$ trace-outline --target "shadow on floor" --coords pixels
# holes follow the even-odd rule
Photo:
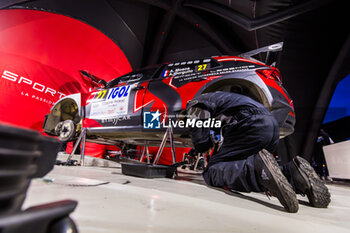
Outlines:
[[[179,180],[186,181],[202,185],[204,185],[210,188],[218,191],[223,192],[226,194],[234,197],[243,199],[258,203],[267,207],[277,210],[285,212],[287,212],[283,207],[283,206],[276,205],[250,196],[247,196],[242,193],[235,191],[226,190],[222,188],[208,186],[203,179],[201,174],[200,173],[196,174],[193,174],[179,173],[179,176],[176,177],[176,180]],[[298,202],[306,205],[310,205],[308,203],[303,201]]]

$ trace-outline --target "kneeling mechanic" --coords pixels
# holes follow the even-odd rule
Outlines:
[[[220,187],[242,192],[266,192],[276,197],[288,212],[294,213],[298,211],[298,201],[295,193],[307,195],[311,206],[326,208],[330,201],[330,195],[327,188],[306,160],[298,156],[288,163],[280,167],[271,153],[279,141],[279,130],[278,123],[270,112],[261,104],[246,96],[234,93],[222,92],[215,92],[201,95],[190,101],[187,106],[187,114],[190,118],[203,121],[210,118],[221,120],[221,128],[216,129],[192,127],[191,132],[193,145],[198,152],[203,153],[213,148],[214,143],[210,135],[210,129],[221,136],[221,141],[217,144],[206,168],[203,173],[203,177],[206,183],[211,186]]]

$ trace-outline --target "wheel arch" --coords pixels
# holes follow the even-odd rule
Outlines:
[[[262,104],[269,109],[271,108],[272,104],[272,96],[266,85],[262,82],[257,81],[255,77],[248,76],[244,78],[220,78],[216,80],[209,83],[202,90],[199,94],[209,93],[211,92],[220,91],[233,92],[247,96]]]
[[[45,132],[49,134],[54,135],[54,130],[56,125],[60,122],[67,120],[71,120],[76,124],[80,124],[82,119],[81,99],[81,95],[79,94],[74,94],[65,97],[61,99],[57,102],[55,104],[51,109],[49,114],[46,117],[46,119],[43,127]]]

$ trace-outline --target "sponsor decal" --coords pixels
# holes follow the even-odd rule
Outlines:
[[[123,87],[118,87],[110,89],[97,92],[94,97],[92,101],[91,106],[90,119],[97,119],[116,118],[122,115],[126,115],[128,112],[128,103],[130,92],[130,86],[121,86]]]
[[[117,87],[112,89],[110,89],[109,95],[108,93],[108,98],[107,98],[108,100],[111,99],[127,97],[129,93],[130,87],[131,86],[125,86],[121,87]],[[103,92],[106,91],[105,89]],[[103,95],[102,96],[103,98]]]
[[[143,124],[143,128],[146,129],[160,129],[161,127],[166,128],[170,127],[177,128],[221,128],[222,124],[222,122],[221,121],[214,118],[202,119],[196,119],[192,118],[189,116],[185,116],[183,115],[179,116],[167,115],[168,121],[162,121],[161,123],[161,114],[158,109],[156,112],[144,112]]]
[[[122,115],[124,116],[119,116],[114,118],[106,119],[102,119],[101,122],[103,124],[111,123],[115,125],[119,124],[117,123],[123,121],[131,120],[131,116],[129,115]]]

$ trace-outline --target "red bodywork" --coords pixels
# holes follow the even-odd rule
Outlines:
[[[188,101],[201,94],[214,91],[235,91],[238,85],[243,93],[265,105],[275,116],[280,126],[282,137],[290,134],[293,130],[295,119],[293,104],[291,99],[283,87],[279,71],[275,68],[256,61],[238,57],[226,56],[224,57],[214,57],[196,61],[196,66],[193,61],[160,65],[158,69],[151,68],[153,74],[148,77],[149,70],[135,71],[111,81],[106,87],[87,94],[82,94],[81,103],[82,110],[83,127],[87,128],[89,138],[100,143],[122,142],[126,144],[142,145],[148,141],[160,141],[162,133],[166,130],[164,124],[171,115],[178,114],[185,110]],[[145,118],[142,113],[157,112],[161,114],[160,122],[163,122],[163,126],[157,130],[148,131],[142,122]],[[190,146],[188,139],[183,139],[185,134],[174,129],[179,145]],[[164,161],[165,164],[171,162],[169,155]],[[123,105],[115,104],[111,101],[123,102]],[[185,149],[181,151],[179,157],[189,149]],[[152,131],[153,135],[149,136]]]

